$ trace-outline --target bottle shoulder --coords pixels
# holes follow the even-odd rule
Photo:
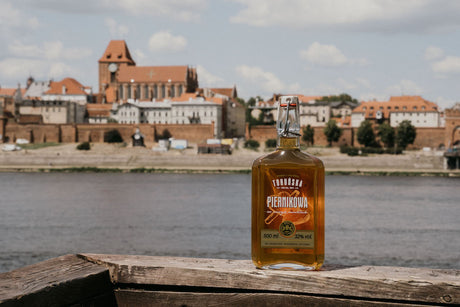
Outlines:
[[[314,166],[320,168],[324,168],[323,162],[318,158],[312,155],[297,149],[295,150],[286,150],[278,149],[278,150],[258,158],[253,162],[253,167],[261,165],[272,165],[272,166],[280,164],[293,164],[307,166]]]

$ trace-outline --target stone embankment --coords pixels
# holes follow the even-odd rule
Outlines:
[[[77,144],[64,144],[57,146],[47,147],[39,149],[27,149],[11,152],[0,152],[0,170],[7,171],[23,171],[50,170],[68,168],[81,168],[85,167],[112,168],[127,170],[138,168],[170,170],[209,171],[249,171],[253,160],[268,152],[262,148],[257,151],[243,149],[235,149],[232,155],[198,154],[196,145],[184,150],[171,150],[167,152],[160,152],[154,151],[149,148],[131,147],[122,147],[118,145],[106,144],[93,144],[90,151],[82,151],[76,149]],[[402,155],[375,155],[351,157],[340,153],[338,148],[327,148],[313,147],[306,151],[318,157],[325,163],[326,171],[333,172],[359,173],[372,172],[387,172],[439,173],[446,172],[443,168],[443,153],[435,151],[409,151]]]

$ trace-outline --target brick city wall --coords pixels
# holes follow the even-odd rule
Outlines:
[[[419,149],[425,147],[437,148],[441,145],[448,146],[444,142],[446,128],[416,128],[417,134],[413,145],[409,147]],[[264,142],[268,139],[276,139],[276,130],[274,126],[252,126],[251,128],[247,127],[246,134],[246,138],[256,140],[260,143]],[[333,142],[332,146],[351,145],[359,147],[360,145],[357,140],[357,129],[349,128],[342,128],[343,133],[338,142]],[[322,127],[314,127],[314,145],[321,146],[327,146],[328,144],[327,139],[323,132],[324,128]],[[460,128],[455,132],[460,135]],[[305,143],[302,140],[301,143]]]
[[[154,142],[156,132],[158,136],[163,134],[165,130],[168,130],[172,136],[177,139],[185,139],[192,143],[201,143],[209,139],[214,137],[214,125],[210,124],[185,125],[163,124],[158,124],[154,125],[146,124],[88,124],[62,125],[44,124],[40,125],[32,124],[22,125],[14,123],[7,123],[4,129],[4,141],[15,142],[18,138],[25,139],[32,143],[54,142],[73,143],[86,141],[96,143],[104,142],[104,134],[109,131],[115,129],[119,131],[124,141],[130,143],[132,136],[138,128],[144,136],[144,140],[146,144],[150,144]]]
[[[251,139],[256,140],[260,143],[264,143],[268,139],[277,139],[277,134],[276,130],[274,126],[253,126],[251,127],[247,126],[246,133],[246,139]],[[351,145],[354,143],[356,145],[358,143],[353,141],[353,132],[351,128],[344,128],[341,136],[338,142],[333,142],[332,146]],[[322,127],[314,127],[314,145],[323,146],[328,145],[327,139],[323,132],[324,128]],[[301,144],[305,142],[301,140]]]
[[[408,148],[414,148],[419,149],[425,147],[438,148],[442,145],[447,146],[447,144],[444,144],[445,132],[446,128],[416,128],[416,138],[413,145]]]
[[[460,110],[452,109],[447,109],[445,112],[446,127],[446,131],[444,139],[445,139],[444,144],[447,147],[452,147],[454,143],[460,141]]]

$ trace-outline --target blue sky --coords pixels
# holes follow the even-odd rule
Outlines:
[[[85,85],[92,86],[95,93],[98,89],[97,63],[111,39],[125,39],[137,65],[188,65],[197,67],[200,87],[231,87],[236,84],[240,96],[245,99],[252,96],[270,97],[274,93],[314,95],[329,95],[347,93],[360,100],[387,100],[390,96],[407,95],[419,95],[447,109],[460,100],[460,0],[325,0],[319,1],[299,0],[81,0],[0,0],[0,87],[16,87],[18,83],[24,84],[30,74],[37,80],[60,80],[66,77],[73,77]]]

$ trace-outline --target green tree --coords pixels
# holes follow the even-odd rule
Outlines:
[[[413,143],[416,137],[416,130],[409,120],[404,120],[398,125],[397,130],[396,138],[396,142],[399,148],[404,149],[410,144],[414,144]]]
[[[381,141],[385,146],[387,148],[391,148],[394,146],[395,136],[395,132],[393,128],[387,123],[384,123],[378,126],[378,137],[379,135]]]
[[[277,145],[277,140],[275,139],[267,139],[265,142],[265,146],[268,148],[275,148]]]
[[[363,121],[358,129],[357,134],[357,139],[360,144],[366,147],[372,147],[376,146],[376,141],[374,132],[371,121]]]
[[[254,118],[251,113],[253,109],[250,107],[254,107],[256,104],[257,100],[262,101],[263,99],[259,96],[255,97],[250,97],[244,104],[244,105],[246,109],[246,122],[249,123],[249,126],[260,125],[258,124],[263,124],[263,114],[259,115],[259,118]],[[263,113],[263,111],[260,112]]]
[[[326,126],[323,130],[328,142],[329,142],[329,146],[332,146],[332,142],[337,142],[342,134],[342,129],[341,129],[337,126],[336,121],[331,119],[327,122]]]
[[[113,130],[110,130],[104,134],[104,142],[111,143],[122,143],[123,141],[123,139],[119,131],[115,129],[111,129]]]
[[[314,129],[309,125],[307,125],[303,130],[303,134],[302,139],[310,146],[314,144]]]
[[[333,102],[334,101],[350,101],[355,103],[359,103],[357,99],[353,98],[349,95],[345,93],[338,95],[327,96],[323,96],[321,99],[317,99],[317,101]]]

